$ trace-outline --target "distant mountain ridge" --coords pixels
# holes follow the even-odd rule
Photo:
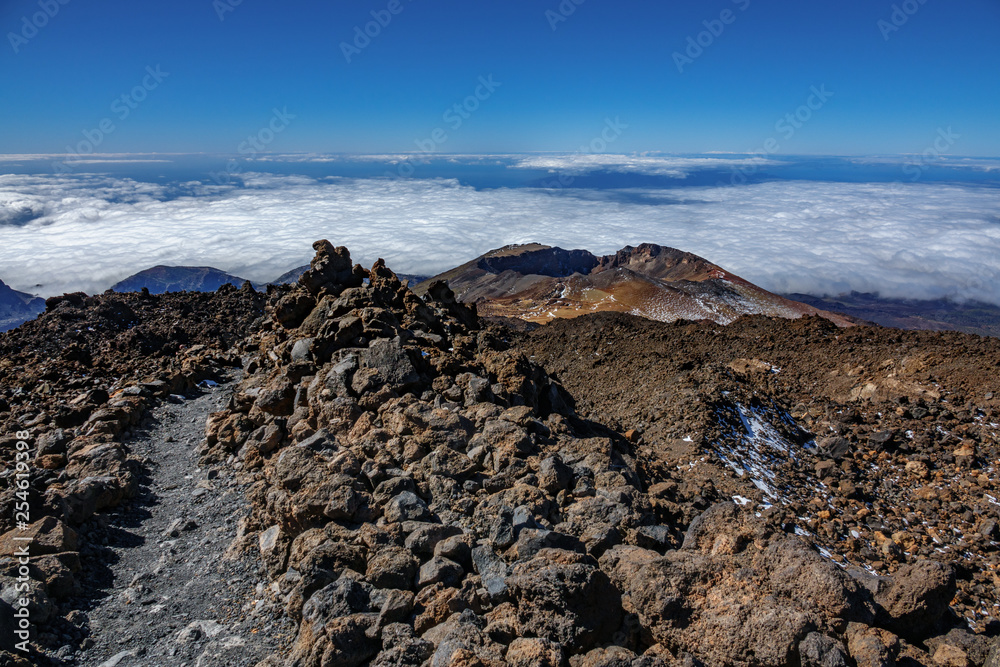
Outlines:
[[[223,285],[230,284],[239,287],[248,280],[211,267],[193,267],[160,265],[136,273],[115,284],[111,289],[116,292],[137,292],[146,287],[153,294],[184,291],[203,292],[213,292]],[[309,264],[291,270],[271,281],[261,283],[250,281],[255,289],[264,290],[268,284],[282,285],[295,283],[304,272],[309,268]],[[426,276],[399,274],[399,279],[415,284],[426,279]]]
[[[599,257],[585,250],[569,250],[537,244],[505,246],[415,286],[416,293],[425,292],[431,283],[438,280],[446,281],[460,301],[477,304],[481,314],[521,319],[538,323],[597,312],[625,312],[659,321],[688,320],[710,320],[726,325],[741,316],[755,314],[793,319],[808,315],[819,315],[841,326],[854,325],[854,320],[771,293],[696,255],[672,248],[646,243],[635,247],[628,246],[611,255]]]
[[[114,285],[111,289],[116,292],[137,292],[146,287],[153,294],[184,291],[205,292],[213,292],[219,289],[222,285],[231,284],[237,287],[241,286],[246,280],[211,267],[176,267],[159,265],[132,275]]]
[[[820,297],[803,294],[790,294],[786,297],[820,308],[844,314],[884,326],[912,330],[944,331],[953,330],[985,336],[1000,337],[1000,307],[982,302],[969,301],[961,303],[947,299],[924,300],[894,299],[868,293],[851,292],[846,294]]]
[[[15,328],[24,322],[33,318],[45,310],[45,300],[13,289],[0,280],[0,331],[5,331]]]

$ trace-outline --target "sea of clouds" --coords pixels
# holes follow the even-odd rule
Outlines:
[[[475,189],[451,180],[322,178],[248,172],[242,184],[222,185],[200,182],[158,184],[100,174],[40,175],[0,175],[0,279],[15,288],[45,296],[70,291],[100,292],[126,276],[158,264],[215,267],[255,281],[267,281],[310,259],[312,241],[321,237],[349,247],[355,260],[369,265],[380,256],[396,271],[429,275],[453,267],[491,249],[511,243],[538,242],[606,254],[629,244],[652,242],[694,252],[771,291],[837,294],[852,290],[881,293],[885,297],[977,299],[1000,305],[1000,189],[942,183],[881,184],[787,181],[732,187],[711,187],[613,192],[560,189]],[[527,159],[531,165],[563,169],[568,165]],[[650,170],[683,169],[690,165],[649,165]],[[642,169],[642,164],[621,162],[620,169]]]
[[[611,171],[621,173],[642,174],[684,179],[692,172],[706,169],[721,170],[747,169],[761,166],[782,164],[781,160],[776,160],[759,157],[746,157],[728,158],[710,157],[644,156],[605,154],[571,154],[567,155],[544,155],[519,157],[512,166],[524,169],[544,169],[563,174],[577,175],[601,171]]]

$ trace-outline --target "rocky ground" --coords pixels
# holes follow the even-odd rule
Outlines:
[[[522,337],[522,345],[567,386],[584,415],[598,415],[616,429],[637,433],[644,475],[652,481],[675,477],[677,485],[669,499],[682,525],[709,503],[741,496],[758,508],[772,504],[837,563],[885,576],[920,557],[955,565],[959,591],[951,606],[973,630],[997,632],[998,602],[1000,462],[1000,340],[955,333],[936,334],[867,327],[842,330],[814,317],[791,322],[748,317],[728,327],[689,323],[661,326],[633,317],[609,315],[575,323],[558,322]]]
[[[84,550],[84,598],[69,601],[70,606],[79,607],[87,618],[84,650],[63,656],[69,664],[130,667],[152,665],[253,665],[279,649],[289,630],[273,623],[272,605],[265,601],[262,564],[256,552],[225,553],[236,536],[240,522],[249,512],[244,487],[236,482],[234,472],[226,467],[201,468],[196,451],[204,436],[204,424],[209,413],[225,406],[229,387],[205,388],[202,394],[160,406],[151,412],[149,426],[140,430],[124,444],[146,462],[136,498],[83,535],[92,546]]]
[[[814,318],[792,321],[745,318],[725,327],[711,323],[654,323],[615,313],[581,318],[534,329],[484,324],[441,283],[419,299],[381,261],[369,270],[352,264],[347,250],[317,241],[315,258],[298,283],[259,295],[246,288],[198,297],[103,296],[50,307],[38,325],[56,345],[21,330],[0,341],[12,355],[3,375],[8,429],[33,428],[35,508],[32,604],[52,607],[34,640],[38,655],[80,664],[148,664],[369,665],[740,666],[999,665],[997,591],[998,341],[957,334],[908,333],[863,327],[844,330]],[[237,364],[243,373],[228,399],[221,389],[175,404],[170,397]],[[80,597],[92,577],[106,599]],[[9,578],[17,566],[9,554],[0,564]],[[114,320],[124,303],[135,315]]]
[[[166,444],[134,438],[139,433],[150,433],[150,411],[165,406],[182,411],[175,403],[204,380],[220,381],[228,369],[242,363],[236,347],[261,316],[264,298],[251,290],[223,289],[216,293],[155,296],[143,293],[90,296],[78,294],[49,299],[45,314],[0,338],[0,415],[3,425],[0,447],[3,487],[0,491],[0,613],[0,663],[25,664],[63,663],[96,640],[86,612],[93,607],[93,596],[120,595],[123,591],[109,587],[132,582],[126,572],[114,571],[112,547],[134,547],[143,543],[145,506],[155,492],[147,488],[151,467],[143,452],[162,456],[157,447]],[[32,624],[32,652],[27,656],[13,650],[12,605],[20,606],[27,600]],[[30,560],[25,573],[19,552],[25,538],[30,539]],[[17,460],[18,442],[26,432],[27,458]],[[188,427],[203,431],[203,417]],[[124,502],[130,511],[117,514]]]

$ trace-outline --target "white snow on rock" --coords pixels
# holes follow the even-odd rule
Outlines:
[[[720,409],[720,422],[727,431],[722,440],[713,444],[713,448],[722,461],[741,477],[745,476],[771,500],[786,502],[786,485],[780,477],[779,466],[795,457],[799,446],[787,440],[770,421],[775,420],[792,420],[787,414],[770,414],[763,408],[748,407],[736,401],[730,414]],[[739,418],[738,425],[733,418]]]

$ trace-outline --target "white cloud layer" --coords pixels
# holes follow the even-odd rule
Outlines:
[[[945,296],[1000,302],[1000,189],[940,184],[856,184],[792,181],[743,186],[631,191],[633,198],[570,190],[507,189],[477,190],[450,180],[350,179],[248,174],[245,188],[187,183],[179,191],[194,193],[177,198],[178,188],[102,175],[0,175],[0,278],[17,289],[48,295],[75,290],[98,292],[136,271],[158,264],[212,266],[254,280],[269,280],[312,257],[311,242],[321,237],[349,247],[356,261],[369,264],[381,256],[398,272],[429,274],[450,268],[484,252],[509,243],[539,242],[606,253],[632,243],[653,242],[694,252],[766,288],[777,292],[840,293],[855,289],[894,297],[933,298]]]
[[[781,164],[780,161],[756,157],[740,158],[679,157],[667,156],[636,156],[632,155],[572,153],[574,154],[531,156],[520,159],[511,166],[518,168],[533,169],[542,169],[567,174],[582,174],[598,171],[605,171],[665,176],[675,178],[686,178],[690,172],[712,169],[731,170]]]
[[[867,165],[877,164],[894,165],[901,165],[913,164],[930,167],[987,172],[1000,171],[1000,158],[974,158],[944,155],[934,155],[932,147],[927,155],[921,154],[882,156],[874,156],[851,158],[852,163]]]

